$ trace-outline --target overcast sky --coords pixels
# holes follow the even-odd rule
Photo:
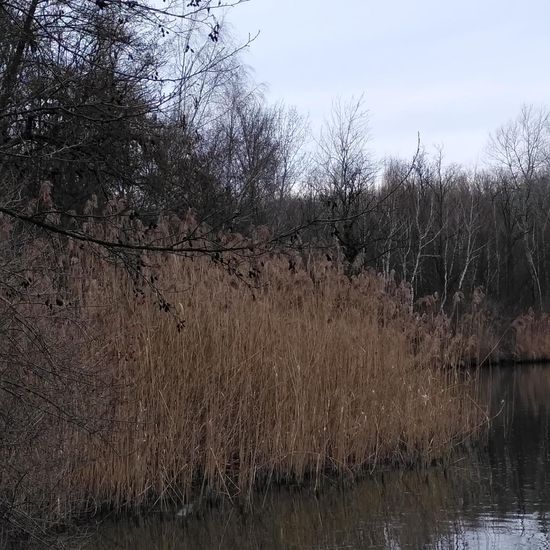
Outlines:
[[[373,149],[380,158],[389,155],[413,156],[416,145],[416,134],[420,131],[423,144],[431,151],[435,145],[444,145],[445,160],[473,164],[479,161],[489,133],[518,113],[523,103],[550,104],[550,0],[464,0],[452,2],[437,0],[251,0],[231,11],[229,18],[235,34],[241,37],[261,32],[244,57],[254,71],[255,80],[267,84],[267,98],[273,101],[282,100],[310,116],[313,127],[317,127],[330,110],[332,98],[364,95],[366,107],[370,110]]]

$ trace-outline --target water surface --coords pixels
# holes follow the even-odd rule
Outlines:
[[[516,366],[488,370],[484,374],[485,395],[493,418],[484,446],[455,457],[448,466],[415,471],[393,472],[367,479],[350,488],[328,487],[318,496],[309,491],[273,490],[259,497],[253,512],[243,513],[230,506],[201,511],[184,518],[152,516],[147,519],[102,525],[86,548],[111,550],[203,550],[225,549],[230,550],[320,550],[388,548],[463,549],[493,549],[550,548],[550,455],[549,450],[550,366]]]

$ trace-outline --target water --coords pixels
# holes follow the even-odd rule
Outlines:
[[[311,491],[270,491],[259,498],[253,512],[243,514],[230,506],[200,512],[182,519],[155,516],[145,520],[103,525],[85,548],[91,549],[120,550],[215,550],[321,550],[386,548],[393,549],[493,549],[550,548],[550,366],[522,366],[493,369],[483,374],[494,419],[483,447],[454,458],[450,465],[421,471],[392,472],[369,479],[345,490],[340,487],[328,488],[316,497]]]

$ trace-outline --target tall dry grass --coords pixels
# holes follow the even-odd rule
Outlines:
[[[532,309],[525,314],[518,317],[513,321],[512,326],[515,338],[514,359],[519,360],[528,360],[546,361],[550,360],[550,316],[544,313],[536,315]]]
[[[152,270],[160,278],[154,283],[165,290],[164,296],[185,322],[183,327],[151,295],[136,300],[134,284],[124,276],[105,275],[86,299],[106,305],[99,322],[107,330],[100,342],[110,350],[118,390],[112,416],[120,421],[105,446],[89,448],[90,464],[73,472],[70,494],[92,495],[97,503],[133,507],[159,499],[178,503],[190,498],[198,487],[201,494],[248,495],[258,482],[301,481],[311,476],[317,483],[327,471],[352,475],[384,463],[404,464],[441,457],[480,422],[480,412],[471,399],[470,389],[457,368],[462,344],[449,337],[444,319],[411,316],[406,286],[388,290],[387,281],[368,273],[350,280],[327,262],[318,262],[305,269],[289,270],[288,259],[273,257],[240,273],[253,280],[253,287],[243,284],[236,275],[207,258],[165,258]],[[71,444],[82,448],[89,445],[89,438],[80,436]]]
[[[407,464],[440,458],[478,426],[483,414],[472,398],[472,385],[459,370],[464,341],[451,336],[448,319],[433,312],[411,313],[409,288],[367,272],[350,280],[333,262],[273,254],[247,257],[156,256],[151,253],[127,260],[124,268],[98,250],[71,245],[47,257],[64,276],[47,290],[57,306],[53,309],[29,300],[25,311],[36,311],[35,324],[56,334],[65,358],[74,367],[52,387],[61,411],[72,411],[69,418],[50,415],[46,431],[32,446],[13,447],[11,458],[36,469],[18,502],[21,509],[40,498],[57,519],[91,507],[138,508],[144,505],[178,505],[198,496],[248,496],[257,484],[309,480],[318,484],[327,472],[353,476],[386,464]],[[24,375],[39,385],[36,370]],[[159,227],[159,242],[169,230]]]

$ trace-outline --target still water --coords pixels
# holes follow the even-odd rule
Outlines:
[[[264,550],[409,549],[493,549],[550,548],[550,366],[517,366],[491,369],[483,374],[486,398],[491,404],[491,414],[495,416],[482,448],[455,457],[450,465],[419,471],[394,472],[369,479],[345,490],[333,487],[316,496],[307,491],[271,491],[258,500],[253,512],[243,514],[229,506],[203,512],[181,519],[154,517],[147,520],[103,525],[86,548],[112,550],[215,550]]]

